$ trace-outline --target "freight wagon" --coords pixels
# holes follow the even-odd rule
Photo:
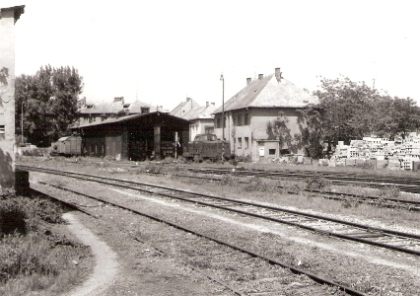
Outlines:
[[[54,150],[60,155],[69,156],[80,156],[81,154],[82,139],[78,136],[66,136],[68,137],[63,137],[59,139],[56,143],[53,143]]]

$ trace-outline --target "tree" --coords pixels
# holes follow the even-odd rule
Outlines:
[[[319,104],[309,106],[301,112],[303,120],[300,120],[301,137],[303,145],[307,154],[312,157],[318,158],[322,156],[323,152],[329,152],[336,145],[338,141],[343,141],[348,144],[353,139],[358,139],[372,132],[373,112],[375,105],[375,100],[379,95],[377,91],[369,87],[363,82],[356,83],[345,77],[341,77],[336,79],[321,78],[321,89],[314,93],[319,99]],[[327,151],[323,151],[324,144],[327,144]]]
[[[69,132],[69,128],[74,122],[77,117],[77,102],[78,96],[82,91],[83,84],[82,79],[77,70],[69,67],[53,68],[49,65],[40,68],[34,76],[22,75],[16,78],[16,131],[22,135],[22,131],[30,142],[39,145],[49,145],[50,142]],[[23,109],[23,131],[20,125],[21,121],[22,111]]]
[[[305,109],[299,110],[301,115],[299,118],[298,123],[300,127],[301,134],[300,141],[305,151],[305,155],[317,159],[322,158],[323,156],[324,129],[323,122],[322,122],[325,111],[321,106],[310,104]]]
[[[297,141],[297,137],[292,137],[291,131],[288,127],[288,123],[289,121],[282,111],[279,111],[278,115],[276,119],[267,123],[266,131],[268,136],[268,140],[278,140],[280,149],[284,149],[285,146],[291,151],[296,152],[298,148]]]
[[[320,102],[301,111],[303,120],[299,121],[302,137],[302,142],[308,155],[312,157],[320,157],[322,153],[322,147],[326,142],[328,146],[327,152],[332,150],[338,141],[343,141],[347,144],[354,139],[361,139],[365,136],[373,134],[377,136],[392,138],[400,134],[404,137],[410,132],[415,131],[420,127],[420,109],[412,98],[402,99],[397,97],[392,98],[387,95],[382,95],[375,89],[369,87],[363,82],[356,83],[347,78],[341,78],[332,80],[321,78],[321,89],[313,93],[319,97]]]
[[[395,96],[393,107],[393,118],[396,128],[396,132],[394,129],[394,134],[398,133],[401,133],[402,137],[405,138],[409,132],[416,131],[420,126],[420,108],[416,104],[414,100],[410,98],[402,99]]]

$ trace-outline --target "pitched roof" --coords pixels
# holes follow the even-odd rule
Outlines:
[[[154,111],[155,112],[151,112],[142,114],[135,114],[124,116],[117,118],[108,118],[103,121],[99,122],[86,123],[76,126],[71,127],[72,130],[75,130],[83,128],[89,128],[89,127],[105,125],[129,121],[137,118],[155,116],[161,116],[159,115],[170,117],[176,117],[166,112]],[[184,120],[186,123],[185,119],[176,118],[179,120]]]
[[[317,104],[319,99],[308,92],[296,86],[289,81],[283,78],[278,81],[274,74],[272,74],[252,81],[235,95],[226,102],[225,101],[224,110],[227,111],[242,109],[249,107],[262,108],[277,108],[281,107],[286,108],[300,108],[304,107],[310,103]],[[213,112],[218,113],[222,112],[222,106]]]
[[[112,113],[116,114],[124,109],[128,109],[130,113],[141,113],[141,107],[150,107],[150,105],[137,100],[131,103],[126,103],[124,104],[120,101],[115,101],[110,103],[92,104],[87,104],[78,110],[80,114],[100,114],[104,113],[107,114]],[[90,106],[90,108],[87,107]]]
[[[213,115],[212,115],[216,109],[215,105],[212,103],[213,104],[209,104],[204,107],[199,107],[191,110],[186,113],[181,117],[183,118],[190,121],[192,120],[201,119],[213,119]]]
[[[187,98],[186,101],[184,101],[180,103],[171,111],[168,113],[171,115],[179,117],[184,118],[185,114],[191,110],[201,107],[197,102],[190,98]]]

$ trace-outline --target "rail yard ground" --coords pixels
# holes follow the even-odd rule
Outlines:
[[[133,192],[106,188],[87,182],[81,182],[62,177],[31,173],[31,185],[42,186],[36,182],[43,180],[75,189],[97,194],[111,199],[117,196],[120,200],[135,204],[148,212],[185,225],[193,225],[201,231],[215,236],[238,241],[250,248],[272,254],[298,267],[323,274],[369,295],[416,295],[420,288],[419,279],[420,263],[417,257],[313,234],[287,226],[274,226],[267,222],[260,222],[238,215],[206,210],[200,207],[188,206],[182,208],[174,202],[148,196],[135,197]],[[85,206],[102,219],[97,219],[78,213],[71,214],[101,241],[105,242],[115,253],[119,268],[113,281],[109,281],[109,288],[100,295],[225,295],[218,284],[203,275],[209,273],[233,285],[238,284],[245,285],[258,276],[249,271],[245,274],[240,274],[235,262],[227,258],[222,266],[212,266],[212,251],[208,249],[197,250],[186,244],[170,244],[161,237],[157,241],[157,234],[165,232],[145,220],[121,210],[93,203]],[[258,178],[249,178],[248,184],[241,183],[233,176],[226,176],[220,181],[207,181],[190,179],[180,176],[186,173],[183,167],[156,162],[131,164],[108,161],[92,162],[88,159],[40,158],[19,158],[19,163],[94,174],[161,184],[234,198],[250,200],[317,213],[321,213],[378,227],[392,227],[396,230],[420,234],[418,213],[397,209],[388,209],[357,203],[329,200],[312,196],[302,191],[308,183],[301,182],[281,181],[283,190]],[[74,268],[80,271],[69,285],[59,291],[66,292],[84,280],[92,269],[86,268],[95,260],[82,248],[84,256],[79,256]],[[57,286],[46,283],[42,286],[28,285],[34,290],[32,295],[57,295]],[[391,187],[388,192],[375,189],[378,194],[396,194]],[[78,238],[66,231],[66,238],[77,242]],[[332,188],[338,190],[368,190],[348,187]],[[69,192],[65,197],[76,201],[77,197]],[[48,188],[51,194],[63,194],[52,188]],[[300,285],[295,281],[285,284],[287,292],[287,286]],[[166,249],[168,255],[161,255],[159,248]],[[134,235],[142,239],[138,240],[133,239]],[[325,291],[330,295],[336,291]],[[66,229],[60,226],[60,233]],[[28,295],[27,291],[19,295]],[[229,164],[222,165],[231,168]]]

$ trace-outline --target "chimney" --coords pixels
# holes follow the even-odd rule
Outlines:
[[[282,73],[281,71],[280,73],[280,68],[278,67],[279,68],[275,68],[275,76],[278,82],[280,83],[281,81],[282,78],[283,80]]]
[[[248,86],[251,82],[251,78],[249,77],[250,78],[246,78],[246,82]]]
[[[186,99],[187,102],[191,100],[190,96],[189,98],[188,96]]]
[[[209,101],[206,101],[206,108],[209,107]]]
[[[262,80],[263,76],[263,74],[259,74],[258,77],[259,80]]]
[[[124,104],[124,97],[114,97],[114,102],[121,102],[123,106]]]
[[[215,106],[215,102],[211,102],[211,105]]]

